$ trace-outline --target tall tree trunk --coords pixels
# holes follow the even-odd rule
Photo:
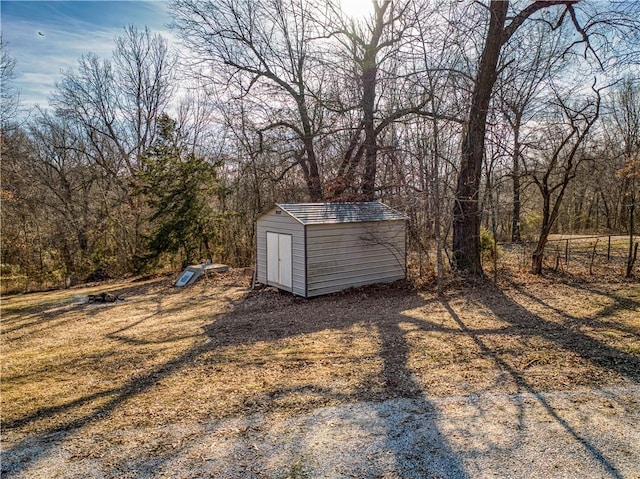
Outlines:
[[[300,80],[298,84],[298,90],[296,94],[296,99],[298,106],[298,110],[302,125],[302,131],[304,135],[302,139],[304,147],[305,159],[301,164],[306,183],[310,201],[315,202],[320,202],[324,200],[323,185],[320,176],[315,147],[315,135],[313,131],[313,124],[308,111],[302,75],[299,76]]]
[[[520,195],[521,191],[520,176],[520,144],[519,139],[521,119],[521,114],[517,113],[514,123],[513,129],[514,131],[514,140],[512,162],[513,205],[512,206],[512,228],[511,241],[515,243],[521,243],[520,216],[521,206]]]
[[[635,191],[632,190],[631,196],[631,200],[629,212],[629,250],[628,254],[626,271],[625,278],[632,278],[633,267],[636,259],[637,251],[637,244],[634,252],[634,217],[636,205],[636,196]]]
[[[383,9],[377,12],[377,23],[370,42],[365,49],[362,61],[362,72],[361,76],[362,86],[362,101],[364,140],[363,144],[365,156],[364,172],[363,176],[362,193],[366,200],[373,201],[375,194],[375,183],[377,168],[377,135],[374,122],[377,79],[377,58],[378,47],[384,24],[384,14],[390,2],[383,3]]]
[[[443,254],[441,230],[441,200],[440,186],[439,137],[438,119],[434,117],[432,120],[432,131],[434,140],[433,153],[433,172],[431,176],[433,185],[432,187],[434,204],[434,236],[436,248],[437,287],[438,294],[442,294],[443,290],[444,275]],[[433,111],[436,111],[434,101],[432,98]]]
[[[626,198],[630,196],[630,191],[631,179],[627,177],[624,177],[622,183],[622,189],[618,197],[619,198],[617,216],[618,216],[617,221],[619,226],[623,228],[629,228],[629,224],[628,220],[629,218],[626,211],[625,204]]]
[[[572,177],[568,172],[565,172],[562,182],[554,187],[550,188],[548,184],[549,176],[545,176],[542,185],[539,185],[543,200],[542,223],[540,233],[536,247],[532,255],[532,273],[541,275],[542,271],[544,251],[551,231],[558,218],[562,201],[566,192],[567,187]],[[555,200],[552,195],[554,190],[559,189]],[[586,128],[585,134],[590,129]],[[569,166],[569,171],[574,167]]]
[[[612,230],[612,225],[611,210],[608,201],[608,199],[606,198],[602,189],[599,189],[599,196],[603,203],[604,210],[606,223],[606,228],[608,232]]]
[[[531,272],[534,274],[541,275],[543,268],[544,252],[552,226],[551,215],[551,207],[550,205],[551,201],[550,192],[546,189],[544,189],[543,194],[544,195],[543,202],[543,214],[541,230],[536,247],[532,255],[532,265]]]
[[[317,162],[313,142],[310,138],[304,142],[308,144],[306,149],[307,151],[307,160],[308,168],[305,170],[308,171],[308,176],[306,180],[309,196],[312,202],[320,202],[324,199],[322,182],[320,176]]]
[[[458,271],[465,271],[473,275],[482,275],[479,240],[480,230],[479,192],[481,171],[484,149],[487,113],[497,75],[497,65],[503,41],[504,26],[509,2],[493,0],[489,7],[491,18],[479,68],[478,75],[474,88],[468,121],[463,137],[461,165],[457,185],[453,224],[453,244],[455,265]]]

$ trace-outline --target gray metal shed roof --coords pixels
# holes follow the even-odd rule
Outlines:
[[[408,218],[384,204],[379,202],[359,202],[357,203],[308,203],[286,204],[277,204],[275,205],[304,225],[311,224],[329,224],[359,222],[367,222],[397,220],[405,220]]]

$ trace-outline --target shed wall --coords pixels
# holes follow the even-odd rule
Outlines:
[[[406,222],[402,220],[393,221],[312,225],[307,225],[306,239],[307,243],[307,288],[306,295],[310,297],[339,291],[350,287],[383,282],[391,282],[406,277]]]
[[[271,232],[292,235],[292,292],[297,295],[305,296],[305,260],[304,237],[304,228],[300,223],[284,212],[280,214],[276,214],[274,209],[258,219],[256,225],[256,240],[257,244],[256,251],[256,274],[257,281],[263,284],[267,284],[267,231]]]

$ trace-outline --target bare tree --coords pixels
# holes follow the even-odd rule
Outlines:
[[[91,269],[91,254],[95,253],[99,204],[94,195],[95,172],[84,160],[82,141],[73,125],[41,110],[37,110],[25,127],[16,127],[3,136],[2,162],[3,220],[3,240],[8,237],[10,247],[5,258],[9,264],[19,264],[28,278],[42,281],[63,279],[87,274]]]
[[[2,184],[0,191],[2,206],[0,213],[2,224],[2,235],[1,262],[3,266],[3,277],[18,274],[24,275],[28,280],[41,274],[45,269],[45,249],[41,226],[46,221],[46,213],[39,207],[40,193],[30,165],[33,145],[27,133],[22,127],[7,129],[3,129],[0,144],[1,150],[0,173]]]
[[[579,45],[584,45],[584,56],[589,55],[604,67],[603,56],[610,42],[611,32],[637,31],[637,21],[628,7],[625,11],[582,12],[577,9],[583,3],[576,0],[534,1],[509,17],[509,1],[492,0],[487,8],[489,23],[479,64],[465,131],[462,143],[462,153],[454,209],[454,225],[453,244],[456,269],[475,275],[482,275],[479,244],[480,221],[479,200],[480,182],[487,122],[487,115],[499,71],[497,67],[503,47],[523,24],[539,12],[549,10],[558,14],[554,17],[535,17],[542,22],[546,22],[549,28],[557,28],[569,21],[577,34],[577,40],[571,39],[565,51],[570,52]]]
[[[154,139],[156,118],[167,107],[175,88],[173,79],[176,56],[170,51],[167,41],[161,35],[153,34],[147,29],[140,31],[134,26],[125,28],[123,35],[117,38],[113,60],[102,59],[92,54],[83,55],[79,60],[77,71],[71,70],[65,73],[53,96],[53,105],[60,114],[81,124],[97,151],[96,161],[115,178],[124,169],[133,176],[137,167],[137,157],[148,148]],[[105,140],[110,145],[109,152],[102,151]]]
[[[637,189],[640,176],[640,83],[635,78],[625,77],[613,94],[612,113],[615,126],[615,136],[617,140],[612,146],[615,150],[622,150],[618,152],[623,159],[624,167],[618,172],[622,179],[622,196],[628,208],[629,251],[627,260],[626,277],[631,277],[637,254],[637,247],[634,247],[634,237],[635,215],[638,194]]]
[[[39,196],[40,206],[46,209],[49,220],[43,227],[53,227],[57,238],[57,248],[61,255],[67,275],[75,275],[89,272],[89,257],[94,248],[92,235],[95,231],[99,216],[97,209],[99,204],[94,197],[93,185],[97,178],[94,169],[86,163],[85,146],[83,138],[72,124],[43,111],[31,121],[30,133],[33,140],[33,148],[31,158],[32,177],[40,187]]]
[[[177,58],[170,48],[167,40],[159,34],[152,34],[149,29],[139,30],[133,26],[127,26],[122,35],[116,38],[113,59],[113,72],[116,80],[115,105],[118,110],[118,119],[123,125],[122,133],[126,135],[121,141],[126,141],[127,152],[132,161],[137,161],[137,157],[143,153],[155,139],[157,119],[167,108],[177,87],[175,66]]]
[[[521,165],[521,156],[527,140],[523,135],[523,128],[540,106],[540,97],[544,95],[545,81],[549,76],[560,74],[559,49],[560,31],[550,32],[543,26],[534,26],[518,33],[516,40],[505,47],[502,71],[502,77],[498,79],[497,92],[499,107],[511,130],[512,144],[510,151],[511,160],[512,202],[511,242],[521,242],[520,220],[521,210],[521,193],[523,176]]]
[[[19,105],[19,94],[15,89],[13,85],[14,73],[16,62],[14,58],[10,56],[10,52],[6,43],[0,35],[0,127],[4,130],[7,126],[8,122],[14,117]]]
[[[343,26],[340,36],[344,38],[344,47],[351,53],[356,72],[359,95],[359,107],[362,113],[360,123],[352,135],[351,140],[353,146],[349,147],[338,173],[338,177],[344,177],[347,170],[353,170],[364,155],[364,164],[362,180],[362,199],[373,200],[375,193],[375,183],[377,167],[378,143],[377,137],[389,122],[388,120],[376,125],[376,114],[379,108],[377,91],[379,78],[380,63],[384,52],[387,59],[391,56],[388,50],[398,53],[397,46],[407,26],[397,24],[406,16],[409,4],[404,1],[398,8],[389,0],[373,0],[374,13],[369,21],[362,23],[351,21]],[[333,193],[339,197],[341,193],[340,188]],[[360,135],[364,136],[361,142],[357,141]],[[357,143],[361,143],[359,147],[355,147]]]
[[[320,169],[314,145],[322,130],[322,120],[315,108],[313,99],[319,86],[313,73],[315,63],[313,44],[320,34],[312,16],[315,3],[305,0],[268,0],[257,2],[246,0],[199,1],[179,0],[174,3],[175,25],[180,35],[192,51],[198,64],[206,63],[211,68],[204,75],[228,93],[228,101],[240,101],[250,96],[265,113],[261,128],[264,133],[279,129],[290,133],[299,146],[292,154],[292,166],[300,166],[310,199],[317,202],[324,197]]]
[[[454,224],[453,245],[455,266],[460,271],[467,271],[474,275],[482,275],[482,268],[480,254],[480,218],[479,203],[480,181],[486,132],[487,116],[495,82],[498,76],[498,62],[502,47],[525,20],[537,11],[558,3],[570,5],[576,2],[544,2],[538,1],[531,4],[506,24],[509,2],[493,0],[489,6],[489,24],[480,61],[468,117],[467,126],[463,135],[461,165],[457,183],[456,200],[454,207]]]
[[[424,165],[419,176],[425,180],[421,189],[431,197],[431,213],[433,224],[433,238],[435,243],[436,257],[437,288],[439,293],[443,292],[444,278],[444,258],[445,240],[448,229],[445,224],[451,222],[446,220],[446,205],[450,203],[452,196],[450,187],[448,195],[446,178],[450,176],[454,156],[447,151],[451,144],[459,139],[462,122],[455,116],[459,106],[455,100],[455,95],[450,95],[451,91],[462,91],[461,86],[470,79],[459,60],[464,57],[459,50],[459,39],[453,30],[449,29],[446,23],[436,17],[438,12],[450,20],[454,14],[454,8],[447,11],[447,4],[436,5],[431,16],[419,15],[417,24],[420,43],[423,81],[430,93],[428,106],[431,111],[429,115],[423,117],[426,129],[420,153]],[[437,25],[441,32],[434,35]]]
[[[330,188],[333,200],[352,198],[371,200],[377,195],[376,179],[379,162],[379,153],[385,150],[381,140],[384,136],[385,130],[416,116],[434,116],[431,106],[433,94],[422,82],[425,66],[420,60],[424,43],[421,20],[433,15],[426,3],[409,0],[399,2],[372,0],[373,12],[370,18],[358,22],[340,15],[333,22],[334,35],[340,42],[340,52],[337,59],[343,58],[346,66],[338,80],[343,84],[354,85],[355,94],[336,84],[337,92],[332,99],[340,113],[358,113],[346,116],[348,135],[341,162],[336,171],[336,177]]]
[[[86,145],[84,152],[89,162],[100,167],[103,172],[103,193],[106,203],[105,212],[116,229],[124,234],[118,235],[119,255],[132,261],[140,253],[143,224],[143,216],[140,211],[145,203],[130,192],[130,186],[135,180],[139,166],[138,157],[151,146],[155,138],[157,117],[169,105],[175,86],[173,79],[176,58],[162,36],[130,26],[125,29],[123,35],[117,38],[113,59],[101,59],[92,54],[82,55],[76,71],[70,70],[65,73],[53,96],[52,104],[59,116],[78,125],[82,129]]]
[[[599,117],[601,100],[601,93],[593,84],[593,97],[569,101],[564,98],[578,97],[577,91],[562,95],[556,94],[555,102],[549,105],[549,110],[556,109],[544,120],[544,130],[540,135],[540,143],[531,158],[527,158],[525,162],[526,171],[537,187],[542,198],[542,222],[538,241],[532,256],[532,273],[542,274],[545,245],[560,211],[560,206],[570,183],[576,176],[578,170],[583,163],[594,160],[585,147],[590,130]]]

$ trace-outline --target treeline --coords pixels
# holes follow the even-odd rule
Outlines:
[[[607,5],[585,2],[458,2],[426,0],[374,0],[372,15],[357,21],[342,14],[338,2],[302,0],[178,0],[171,7],[181,45],[172,45],[160,35],[130,25],[116,39],[112,58],[101,58],[87,52],[62,78],[46,107],[20,113],[10,50],[2,46],[2,276],[25,276],[34,281],[87,280],[176,267],[213,257],[235,266],[251,266],[254,256],[254,220],[275,202],[381,200],[410,216],[410,248],[431,258],[440,275],[450,266],[478,274],[481,228],[503,240],[539,239],[531,268],[540,273],[546,241],[550,233],[633,232],[633,214],[640,184],[639,7],[632,2]]]

